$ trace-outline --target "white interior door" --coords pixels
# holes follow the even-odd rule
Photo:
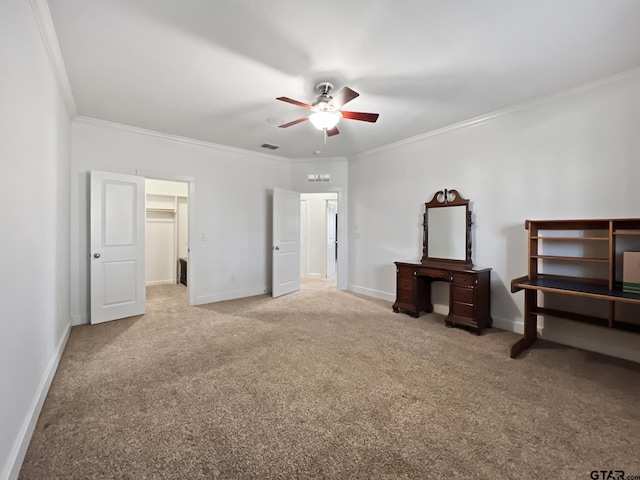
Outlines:
[[[327,214],[326,218],[327,224],[327,260],[326,277],[328,278],[336,276],[336,255],[337,233],[336,217],[337,211],[337,201],[331,200],[327,200]]]
[[[145,309],[145,179],[141,177],[97,171],[91,171],[90,213],[91,217],[90,247],[91,279],[91,320],[92,324],[143,314]]]
[[[308,249],[307,243],[308,243],[307,235],[308,231],[307,224],[307,213],[308,203],[305,199],[301,199],[300,206],[300,229],[301,233],[300,240],[300,278],[307,278],[308,274],[308,259],[307,255]]]
[[[272,281],[272,296],[277,297],[300,289],[300,193],[279,188],[274,188],[273,195],[273,212]]]

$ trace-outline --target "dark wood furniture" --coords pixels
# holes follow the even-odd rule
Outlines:
[[[179,261],[179,283],[183,284],[183,285],[187,286],[187,259],[185,258],[180,258]]]
[[[640,305],[640,294],[626,293],[621,289],[622,267],[621,257],[624,250],[637,249],[640,244],[640,219],[598,219],[594,220],[526,220],[525,227],[528,231],[528,275],[511,280],[511,289],[513,293],[524,290],[524,337],[511,347],[510,355],[513,359],[537,340],[537,316],[561,318],[609,328],[640,333],[640,325],[618,317],[622,304]],[[538,292],[549,294],[561,295],[560,300],[574,297],[582,302],[597,301],[591,308],[603,307],[609,314],[599,315],[595,312],[579,312],[577,308],[569,309],[538,305]]]
[[[397,283],[396,301],[393,305],[393,312],[403,311],[417,318],[421,312],[432,312],[431,286],[434,281],[443,281],[450,284],[449,305],[449,313],[445,321],[447,326],[462,326],[477,334],[485,327],[491,326],[492,320],[490,314],[490,268],[475,269],[472,262],[470,201],[464,198],[455,190],[445,190],[436,193],[430,202],[425,204],[423,242],[423,255],[420,263],[396,262]]]
[[[492,320],[490,316],[490,268],[479,270],[452,265],[447,266],[443,264],[395,262],[397,275],[397,288],[396,301],[393,305],[393,312],[403,311],[417,318],[421,312],[433,312],[433,306],[431,300],[431,284],[435,281],[442,281],[450,283],[449,306],[449,313],[445,320],[447,327],[460,326],[468,328],[473,333],[480,334],[482,328],[491,326]]]
[[[472,223],[469,205],[470,201],[462,197],[457,190],[444,190],[435,193],[431,201],[425,203],[425,209],[423,227],[423,254],[421,262],[433,262],[472,268],[471,227]]]

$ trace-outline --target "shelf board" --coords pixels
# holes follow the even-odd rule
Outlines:
[[[600,258],[578,257],[565,256],[547,255],[531,255],[531,258],[542,259],[556,260],[569,261],[590,262],[609,263],[609,258]]]
[[[573,242],[578,241],[603,241],[608,242],[609,238],[607,237],[577,237],[545,236],[532,236],[531,239],[549,241]]]
[[[580,314],[577,313],[559,310],[541,307],[536,307],[531,313],[541,316],[549,316],[571,320],[598,326],[608,327],[608,320],[603,318]]]
[[[636,333],[640,333],[640,325],[613,320],[613,328],[620,330],[622,330]]]
[[[613,234],[614,235],[623,235],[636,236],[640,236],[640,230],[622,230],[618,231],[614,231]]]
[[[525,228],[529,229],[529,226],[534,225],[540,230],[608,230],[610,225],[610,220],[606,219],[575,219],[571,220],[525,220]]]
[[[148,207],[147,209],[146,207],[146,212],[151,212],[170,213],[175,213],[176,211],[175,209],[169,208],[160,208]]]
[[[580,219],[558,220],[525,220],[525,227],[527,229],[532,225],[540,229],[549,230],[599,230],[597,229],[608,230],[612,225],[614,229],[631,229],[640,230],[640,218],[613,218],[611,219]]]
[[[625,303],[640,304],[640,294],[624,292],[620,289],[610,289],[606,286],[596,284],[570,280],[547,277],[541,278],[525,279],[527,278],[518,279],[512,286],[512,292],[514,287],[517,289],[527,289],[553,293],[560,293]]]
[[[612,327],[609,327],[609,323],[607,319],[565,311],[540,307],[536,307],[531,313],[540,316],[551,316],[556,318],[560,318],[587,324],[631,332],[640,333],[640,325],[622,322],[614,320]]]
[[[547,274],[539,272],[538,274],[538,278],[549,278],[553,280],[560,280],[572,282],[576,282],[580,284],[584,284],[584,283],[597,285],[602,286],[609,286],[609,280],[604,278],[588,277],[584,277],[563,275],[553,274]],[[621,282],[617,287],[622,288]]]

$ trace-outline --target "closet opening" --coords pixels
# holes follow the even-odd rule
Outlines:
[[[189,295],[189,182],[145,178],[145,283],[147,288],[163,285],[174,285],[178,288],[183,288],[187,290],[187,299]],[[154,289],[155,294],[179,293],[172,290]]]

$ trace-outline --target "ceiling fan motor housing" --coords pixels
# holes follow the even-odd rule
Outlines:
[[[319,82],[315,87],[316,91],[322,95],[327,95],[332,91],[334,87],[332,83],[328,82]]]
[[[329,105],[329,103],[333,98],[329,93],[333,90],[334,86],[329,82],[321,82],[315,85],[315,89],[320,95],[312,105],[312,106],[318,110],[324,110],[322,111],[332,110]]]

